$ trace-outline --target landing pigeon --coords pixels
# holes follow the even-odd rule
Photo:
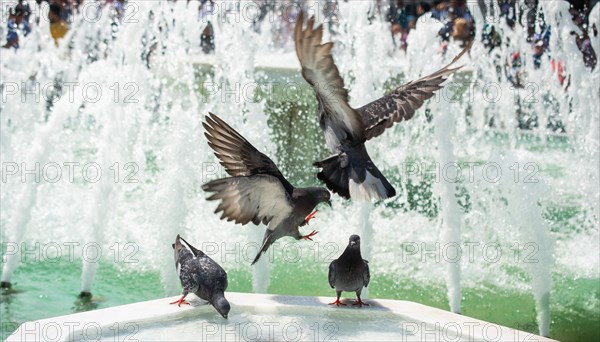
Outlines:
[[[348,103],[349,99],[348,92],[331,55],[333,42],[322,44],[323,26],[314,27],[314,16],[309,19],[306,29],[303,30],[304,17],[301,12],[296,23],[294,35],[296,52],[302,68],[302,76],[313,88],[316,93],[320,126],[324,133],[326,142],[333,155],[313,164],[321,169],[317,176],[332,191],[347,199],[352,198],[364,200],[389,198],[395,196],[396,191],[372,161],[364,145],[366,141],[380,135],[395,123],[412,118],[416,110],[439,89],[448,76],[460,68],[449,68],[469,50],[468,46],[445,67],[429,75],[407,83],[397,88],[390,94],[357,109],[351,108]]]
[[[337,297],[336,301],[329,303],[330,305],[343,306],[347,305],[340,302],[340,298],[342,291],[355,291],[358,300],[353,304],[358,306],[369,305],[361,301],[360,295],[363,287],[367,287],[370,280],[370,274],[367,260],[362,259],[360,248],[360,237],[357,235],[351,235],[349,239],[349,243],[345,250],[339,258],[330,263],[328,278],[330,286],[336,290]]]
[[[221,200],[214,213],[223,212],[220,218],[244,225],[251,222],[257,225],[261,223],[268,224],[268,228],[265,232],[262,245],[251,265],[256,263],[274,241],[285,236],[290,236],[298,240],[303,239],[313,240],[310,238],[318,232],[314,231],[307,235],[301,235],[298,228],[305,225],[313,218],[315,213],[314,208],[320,203],[324,202],[330,205],[330,194],[327,189],[320,187],[296,188],[290,184],[270,158],[260,152],[236,131],[216,115],[209,113],[204,123],[205,133],[209,146],[214,150],[215,154],[231,177],[215,180],[202,185],[205,191],[214,193],[207,200]]]
[[[184,239],[177,235],[175,243],[173,244],[176,268],[183,288],[182,297],[178,300],[169,304],[188,304],[184,299],[190,292],[202,299],[207,301],[226,319],[230,310],[230,304],[224,296],[224,292],[228,287],[227,275],[221,266],[205,254],[188,243]]]

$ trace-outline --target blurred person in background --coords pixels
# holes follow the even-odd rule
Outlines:
[[[475,35],[475,28],[473,18],[467,7],[466,9],[465,1],[449,1],[444,8],[446,16],[445,18],[441,13],[440,18],[443,24],[443,26],[438,33],[442,41],[441,52],[445,53],[451,40],[457,42],[462,48],[472,41]],[[442,8],[440,3],[437,8]]]
[[[23,31],[25,36],[29,34],[31,31],[31,26],[30,17],[32,12],[28,3],[24,3],[24,1],[23,0],[19,0],[17,5],[15,6],[15,10],[17,11],[21,11],[25,14],[21,23]]]
[[[51,3],[48,15],[48,19],[50,23],[50,32],[55,44],[55,46],[59,47],[59,40],[63,38],[69,30],[69,26],[66,20],[63,19],[62,8],[60,4],[56,3]]]
[[[388,20],[391,24],[391,31],[394,43],[402,50],[405,51],[407,46],[406,47],[406,42],[409,30],[409,18],[413,15],[407,11],[409,10],[403,0],[399,0],[390,2],[390,7],[388,13]]]
[[[572,17],[573,23],[578,27],[582,34],[574,31],[569,33],[574,36],[578,48],[582,53],[585,66],[593,70],[597,63],[597,56],[592,46],[591,42],[590,35],[597,36],[597,27],[589,27],[589,15],[593,8],[593,4],[588,1],[578,1],[572,2],[572,6],[569,11]]]
[[[410,1],[394,0],[389,2],[389,8],[387,14],[387,19],[391,24],[391,31],[394,43],[397,47],[398,45],[401,50],[405,51],[407,47],[407,38],[410,31],[416,27],[418,18],[427,13],[431,10],[431,6],[429,2],[422,1],[418,3],[415,1]]]
[[[462,18],[457,18],[454,23],[452,33],[452,38],[460,44],[461,48],[464,48],[472,39],[472,28],[471,24],[466,19]]]
[[[215,50],[215,40],[214,29],[211,20],[212,16],[216,13],[216,8],[215,4],[213,0],[200,0],[199,11],[199,19],[201,23],[207,23],[203,30],[201,34],[200,41],[200,46],[202,50],[205,54],[213,53]]]
[[[481,40],[485,48],[490,52],[496,48],[500,47],[502,42],[502,38],[500,34],[496,30],[494,24],[486,23],[483,28],[482,34],[482,38]]]
[[[6,43],[1,47],[6,48],[11,48],[19,49],[19,36],[18,31],[23,27],[22,23],[24,22],[25,14],[23,8],[14,7],[16,8],[10,8],[7,23],[7,30]],[[23,30],[24,36],[28,34],[29,30]]]
[[[540,34],[534,34],[531,45],[532,47],[532,55],[535,69],[539,69],[542,61],[542,57],[548,48],[549,42],[549,28],[544,35]]]

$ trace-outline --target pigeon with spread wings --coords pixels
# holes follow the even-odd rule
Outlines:
[[[395,123],[411,119],[418,108],[438,90],[442,88],[442,84],[448,76],[460,68],[450,68],[458,59],[468,51],[469,47],[465,49],[443,68],[429,75],[402,85],[389,94],[362,107],[355,109],[348,104],[349,98],[347,90],[331,55],[333,42],[322,44],[323,26],[314,27],[314,17],[310,18],[304,30],[303,14],[299,15],[295,28],[294,36],[296,52],[300,62],[304,79],[312,86],[316,94],[318,105],[319,123],[324,133],[327,144],[333,155],[314,164],[321,169],[317,176],[329,189],[343,197],[367,200],[374,199],[385,199],[396,195],[396,191],[372,161],[365,147],[366,141],[380,135]]]
[[[251,222],[257,225],[261,223],[269,226],[264,236],[262,245],[252,264],[256,263],[273,242],[282,237],[290,236],[296,239],[310,239],[317,231],[305,235],[301,235],[298,228],[305,225],[315,215],[313,210],[321,201],[330,204],[330,194],[328,190],[320,187],[296,188],[285,178],[271,159],[259,151],[235,130],[217,116],[211,113],[203,124],[208,144],[214,151],[216,156],[231,177],[214,180],[203,185],[205,191],[213,193],[207,200],[220,200],[215,213],[222,212],[221,219],[233,221],[237,224],[245,225]]]

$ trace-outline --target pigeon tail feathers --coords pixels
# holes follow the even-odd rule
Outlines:
[[[367,170],[364,181],[359,183],[350,178],[349,184],[350,194],[353,199],[367,201],[374,199],[378,200],[393,197],[396,193],[394,188],[374,165],[372,170]]]
[[[349,184],[349,175],[348,168],[346,168],[347,161],[342,154],[337,154],[320,161],[314,163],[313,165],[322,169],[317,175],[317,178],[325,183],[328,189],[347,199],[350,199]]]
[[[251,264],[252,265],[254,265],[267,250],[273,242],[277,240],[274,235],[273,231],[269,229],[268,228],[265,232],[264,238],[263,239],[263,243],[259,251]]]
[[[317,178],[325,183],[327,187],[332,191],[347,199],[352,198],[356,200],[386,199],[395,196],[396,192],[394,188],[374,164],[373,164],[368,155],[364,156],[369,160],[366,167],[352,165],[351,159],[344,152],[314,163],[314,166],[321,168],[321,171],[317,174]],[[358,175],[364,175],[362,178]]]

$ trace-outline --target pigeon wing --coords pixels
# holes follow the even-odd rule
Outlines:
[[[363,283],[364,287],[367,287],[370,281],[370,272],[369,268],[368,261],[363,259],[364,263],[363,276]]]
[[[199,265],[195,261],[194,259],[189,259],[184,263],[178,265],[178,271],[182,286],[185,292],[196,292],[200,284],[197,277],[200,271]]]
[[[282,174],[273,161],[267,156],[259,151],[241,135],[215,114],[209,113],[203,125],[206,131],[204,136],[207,138],[209,146],[213,149],[215,155],[220,161],[225,168],[229,175],[236,177],[241,176],[250,176],[262,174],[270,175],[276,177],[283,185],[287,192],[291,193],[294,188]]]
[[[268,175],[255,175],[247,177],[232,177],[215,180],[207,183],[202,186],[203,190],[214,193],[207,200],[221,200],[220,204],[216,208],[215,213],[222,212],[221,220],[227,218],[227,221],[235,221],[235,223],[244,225],[250,222],[257,224],[261,223],[265,224],[269,224],[269,229],[273,230],[281,222],[291,214],[293,208],[290,200],[290,196],[286,191],[281,181],[274,176]]]
[[[447,65],[443,68],[429,75],[402,85],[389,94],[370,103],[356,110],[360,114],[365,125],[365,136],[367,140],[380,135],[395,123],[411,119],[414,115],[415,111],[421,107],[423,103],[434,95],[434,92],[442,88],[442,84],[446,79],[450,75],[462,67],[449,68],[456,62],[469,50],[470,46],[468,46]]]
[[[338,260],[335,260],[330,263],[328,278],[329,283],[332,289],[333,288],[335,287],[336,267],[336,261]]]
[[[209,257],[205,255],[203,257],[196,259],[199,266],[202,271],[196,274],[195,280],[200,284],[201,284],[211,291],[220,290],[225,291],[228,285],[227,279],[227,275],[223,268],[217,263]]]
[[[329,121],[334,123],[333,129],[337,131],[343,130],[348,138],[357,142],[364,142],[364,125],[360,115],[348,105],[348,93],[338,69],[333,60],[331,53],[333,46],[332,42],[321,44],[323,32],[323,25],[314,28],[314,16],[309,19],[306,29],[303,30],[303,14],[300,14],[295,27],[294,37],[296,52],[301,65],[303,78],[315,89],[321,115],[329,115]],[[343,134],[336,134],[342,137]]]

